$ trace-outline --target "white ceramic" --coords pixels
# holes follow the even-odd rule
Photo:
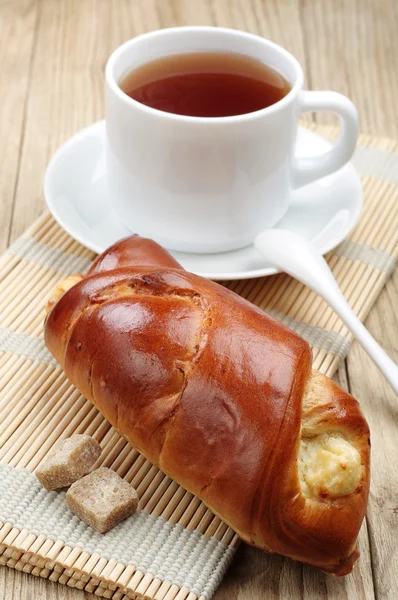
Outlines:
[[[264,232],[257,237],[254,243],[258,251],[278,268],[305,284],[325,299],[355,336],[383,374],[396,393],[398,393],[398,367],[383,350],[364,326],[352,310],[345,299],[327,263],[314,245],[303,237],[291,231],[276,228]]]
[[[45,175],[44,192],[48,207],[57,221],[70,235],[95,252],[100,253],[117,240],[132,233],[117,216],[107,192],[105,154],[105,125],[103,121],[94,124],[78,133],[61,147],[50,161]],[[297,204],[291,207],[278,225],[296,232],[313,241],[322,253],[329,251],[343,240],[357,223],[362,207],[362,190],[359,178],[352,164],[348,164],[334,174],[304,187],[297,192]],[[239,250],[215,254],[193,254],[172,252],[173,256],[188,270],[215,280],[238,279],[271,275],[277,272],[272,263],[264,259],[253,245]],[[319,155],[329,150],[330,143],[318,135],[299,127],[296,152],[300,157]]]
[[[113,206],[125,224],[144,236],[151,237],[166,247],[185,252],[218,252],[241,248],[250,245],[258,233],[276,224],[286,213],[289,205],[295,202],[294,190],[338,170],[351,158],[357,139],[357,115],[355,107],[346,97],[333,92],[303,91],[303,72],[297,60],[283,48],[261,37],[240,31],[211,27],[181,27],[151,32],[126,42],[111,55],[106,68],[106,111],[108,184]],[[170,55],[199,51],[223,51],[248,55],[269,65],[285,77],[291,85],[291,91],[281,101],[260,111],[235,117],[201,118],[176,115],[152,109],[132,99],[119,88],[119,81],[131,70],[154,59]],[[297,158],[294,154],[298,117],[305,111],[327,110],[338,114],[342,123],[340,140],[323,156]]]

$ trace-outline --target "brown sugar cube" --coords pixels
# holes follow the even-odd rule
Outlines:
[[[136,490],[116,473],[112,470],[105,467],[101,467],[74,483],[67,492],[66,497],[69,509],[83,521],[101,533],[108,531],[121,521],[135,512],[138,505],[138,496]]]
[[[52,490],[68,486],[88,473],[101,454],[101,449],[100,445],[96,440],[89,436],[84,434],[75,434],[70,437],[56,442],[53,448],[44,462],[36,471],[36,475],[43,486],[48,490]]]

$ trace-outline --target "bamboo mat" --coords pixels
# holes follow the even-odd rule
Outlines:
[[[44,346],[42,332],[45,302],[53,286],[67,274],[87,270],[94,255],[67,235],[46,213],[0,257],[0,563],[108,598],[147,598],[159,600],[205,600],[212,596],[232,558],[238,543],[236,535],[198,500],[167,477],[136,452],[71,385]],[[353,162],[361,174],[365,192],[365,205],[361,219],[351,236],[327,257],[344,294],[360,318],[364,319],[394,267],[398,253],[398,154],[396,141],[362,136]],[[80,522],[66,508],[64,492],[45,492],[32,474],[56,440],[76,433],[88,433],[100,441],[103,451],[100,463],[112,468],[137,488],[141,500],[138,513],[105,535],[98,534]],[[274,277],[226,283],[227,286],[286,323],[309,341],[313,347],[314,367],[331,376],[348,351],[351,338],[343,324],[318,296],[283,273]],[[334,128],[323,128],[321,132],[329,137],[335,137]]]

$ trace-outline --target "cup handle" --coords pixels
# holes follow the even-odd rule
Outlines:
[[[328,111],[336,113],[340,120],[340,137],[330,150],[321,155],[310,157],[293,158],[293,188],[296,189],[334,172],[346,164],[350,159],[355,149],[358,136],[358,114],[354,105],[348,98],[341,94],[329,91],[301,91],[299,101],[299,112]]]

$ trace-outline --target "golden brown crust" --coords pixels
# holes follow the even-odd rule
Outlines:
[[[170,255],[153,242],[133,236],[117,244],[98,258],[88,276],[63,295],[53,307],[46,320],[45,337],[47,345],[74,384],[137,449],[188,490],[196,494],[248,542],[272,552],[280,553],[338,574],[349,572],[357,556],[356,539],[366,508],[369,480],[368,428],[355,400],[323,375],[311,375],[311,352],[308,344],[297,335],[249,303],[223,287],[182,270]],[[343,431],[360,450],[364,468],[360,487],[354,494],[336,499],[315,500],[305,496],[300,486],[297,463],[301,433],[311,431],[318,433],[324,428]]]
[[[117,242],[95,260],[90,269],[89,274],[110,271],[121,267],[137,265],[143,267],[152,266],[159,267],[159,266],[182,269],[180,264],[165,250],[155,242],[153,240],[142,238],[137,235],[132,235]]]

